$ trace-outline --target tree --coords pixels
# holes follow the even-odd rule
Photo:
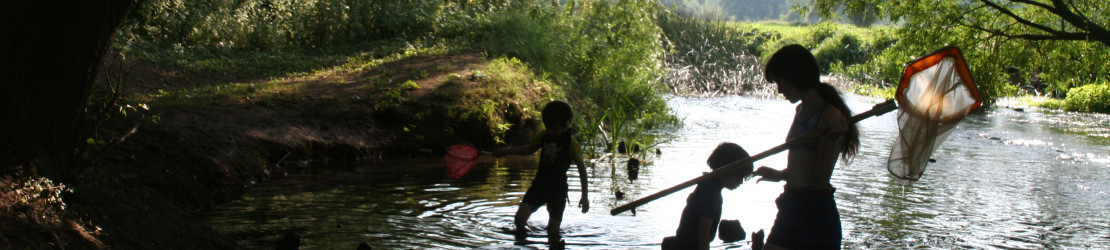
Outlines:
[[[1110,82],[1110,67],[1103,62],[1110,59],[1110,36],[1105,29],[1110,26],[1110,2],[1103,0],[977,0],[955,1],[891,1],[869,0],[852,1],[806,0],[808,5],[796,7],[829,17],[839,9],[869,8],[880,18],[895,23],[897,42],[857,69],[877,75],[886,82],[896,81],[907,58],[913,58],[947,45],[957,45],[962,48],[980,92],[989,103],[1000,97],[1019,93],[1024,86],[1014,85],[1011,76],[1029,79],[1024,82],[1036,81],[1043,84],[1038,92],[1060,97],[1073,87],[1102,82]]]
[[[809,6],[801,6],[803,11],[815,11],[825,17],[835,16],[837,10],[846,10],[846,15],[858,15],[862,13],[873,13],[878,16],[894,21],[917,22],[940,19],[943,27],[945,23],[976,30],[1000,37],[1028,40],[1050,40],[1098,42],[1110,47],[1110,32],[1107,28],[1110,23],[1109,3],[1104,0],[989,0],[967,1],[896,1],[874,0],[849,1],[829,0],[809,0]]]
[[[111,38],[132,4],[133,0],[61,1],[45,0],[41,1],[6,1],[0,5],[0,71],[3,84],[0,95],[0,174],[23,172],[50,177],[62,176],[74,165],[73,156],[77,143],[85,143],[79,132],[83,122],[83,112],[90,90],[101,64],[101,59],[108,49]]]
[[[804,0],[810,2],[810,5],[801,5],[793,6],[794,10],[803,16],[807,16],[814,12],[820,16],[827,19],[839,17],[857,26],[866,27],[880,20],[883,9],[882,6],[869,3],[871,1],[840,1],[818,0]]]

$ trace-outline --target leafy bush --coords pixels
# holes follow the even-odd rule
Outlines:
[[[842,33],[821,42],[814,50],[814,55],[819,63],[823,72],[831,72],[830,66],[837,62],[841,65],[852,65],[862,63],[866,58],[866,52],[862,50],[862,42],[856,35],[848,33]]]
[[[89,222],[78,220],[72,208],[68,208],[64,200],[64,193],[73,192],[64,185],[43,177],[23,178],[14,178],[4,175],[0,180],[0,222],[0,231],[4,232],[4,237],[0,244],[4,249],[37,249],[54,248],[101,249],[106,247],[97,239],[101,234],[100,230]]]
[[[1086,85],[1072,89],[1067,92],[1067,96],[1064,101],[1064,109],[1071,111],[1093,112],[1110,113],[1110,84],[1105,83],[1101,84],[1094,84]]]
[[[476,24],[475,38],[477,45],[492,53],[520,59],[529,62],[544,71],[554,73],[563,71],[566,64],[563,54],[575,50],[570,37],[566,37],[573,33],[573,24],[568,22],[568,18],[574,17],[567,13],[563,13],[550,6],[527,4],[518,2],[501,11],[490,13],[483,17],[483,22]]]
[[[585,4],[577,5],[577,9],[564,7],[565,11],[577,11],[581,14],[572,18],[575,28],[573,33],[561,35],[572,39],[568,54],[567,69],[571,76],[569,97],[576,102],[576,110],[585,111],[586,124],[579,127],[592,129],[602,124],[610,126],[611,135],[618,138],[639,137],[638,130],[677,123],[661,95],[664,91],[660,79],[663,73],[663,60],[664,52],[660,38],[663,32],[655,22],[661,8],[658,2],[650,0],[630,0],[613,3],[606,1],[595,1]]]
[[[352,42],[379,40],[397,37],[418,37],[434,32],[436,20],[442,10],[443,2],[435,0],[393,1],[333,0],[306,1],[278,0],[213,1],[153,0],[139,2],[126,20],[117,37],[130,42],[153,42],[165,47],[180,46],[206,46],[268,50],[288,48],[306,48],[323,47]]]

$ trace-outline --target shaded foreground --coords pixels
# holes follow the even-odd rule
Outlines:
[[[509,141],[519,140],[537,126],[526,113],[541,96],[548,96],[552,89],[544,83],[526,83],[534,86],[507,95],[500,86],[515,84],[488,77],[472,77],[486,68],[491,60],[472,53],[408,57],[378,66],[343,72],[268,81],[260,79],[239,79],[238,84],[138,59],[124,62],[124,85],[128,87],[130,99],[148,103],[151,109],[140,112],[142,117],[157,117],[156,122],[138,122],[140,114],[112,121],[111,129],[125,131],[133,124],[142,124],[121,143],[104,151],[104,157],[82,173],[74,173],[76,181],[64,185],[73,192],[61,194],[69,211],[77,211],[78,224],[85,223],[88,229],[23,225],[5,221],[2,247],[29,248],[56,247],[139,249],[179,248],[184,249],[217,249],[236,248],[235,243],[196,221],[197,213],[234,198],[258,182],[281,177],[289,170],[319,168],[349,168],[355,162],[390,157],[441,154],[447,144],[466,142],[491,147],[497,137]],[[485,116],[456,114],[477,107],[471,102],[483,99],[496,100],[498,105]],[[50,233],[20,233],[6,229],[39,227]],[[223,94],[219,89],[240,88],[248,89],[247,95]],[[494,130],[489,126],[500,122],[508,126],[507,130]],[[18,211],[6,210],[3,217],[19,217]],[[197,95],[216,89],[213,96]]]

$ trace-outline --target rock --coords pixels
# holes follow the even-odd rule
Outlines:
[[[630,158],[627,163],[628,179],[631,181],[638,179],[638,173],[640,168],[641,162],[639,159],[635,158]]]
[[[364,243],[359,244],[357,248],[357,250],[372,250],[372,247],[369,246],[368,243],[362,242]]]
[[[639,153],[641,149],[639,144],[637,143],[627,143],[624,141],[622,141],[618,143],[617,149],[618,153],[623,154],[635,153]]]
[[[719,238],[725,242],[733,242],[743,240],[746,238],[746,233],[742,227],[738,220],[721,220],[719,225],[718,234]]]

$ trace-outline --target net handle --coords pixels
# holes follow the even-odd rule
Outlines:
[[[614,208],[610,211],[611,215],[616,215],[633,209],[696,184],[716,177],[734,172],[741,165],[749,164],[772,155],[776,154],[799,144],[808,142],[826,134],[829,130],[825,128],[810,133],[802,137],[788,141],[782,144],[755,155],[733,162],[706,174],[700,176],[671,187],[620,206]],[[894,99],[889,99],[886,101],[876,105],[871,109],[853,116],[849,119],[849,123],[853,124],[873,116],[878,116],[897,109],[896,103]]]

